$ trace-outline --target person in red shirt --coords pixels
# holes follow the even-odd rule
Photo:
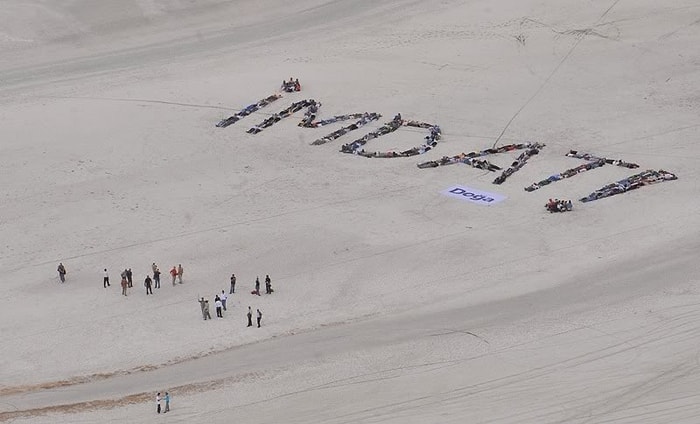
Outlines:
[[[174,265],[170,271],[170,272],[172,279],[172,285],[175,286],[176,282],[176,278],[178,274],[177,269]]]

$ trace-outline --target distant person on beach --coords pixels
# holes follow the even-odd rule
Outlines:
[[[106,288],[109,286],[110,286],[109,279],[109,275],[107,269],[104,269],[103,285],[105,289]]]
[[[266,294],[272,294],[274,290],[271,287],[271,280],[269,275],[266,275],[265,281],[266,289]]]
[[[258,310],[257,308],[257,327],[260,328],[261,328],[261,325],[262,313],[259,308]]]
[[[157,413],[160,414],[161,412],[161,396],[160,392],[158,392],[156,397],[157,409]]]
[[[252,311],[250,305],[248,308],[247,316],[248,322],[247,327],[251,327],[253,325],[252,322]]]
[[[129,269],[126,269],[126,276],[128,283],[128,287],[131,288],[133,287],[133,283],[132,279],[133,275],[131,268],[127,268]]]
[[[156,265],[154,272],[154,284],[155,288],[160,288],[160,277],[161,273],[157,266]]]
[[[218,318],[223,318],[222,311],[222,303],[218,295],[215,298],[215,304],[216,314]]]
[[[182,278],[184,270],[181,264],[178,264],[177,273],[179,283],[182,284]]]
[[[170,411],[170,406],[169,408],[170,400],[170,396],[168,392],[165,392],[165,396],[164,399],[165,403],[165,407],[163,412],[166,413]]]
[[[236,278],[235,274],[232,274],[230,280],[230,293],[228,294],[232,294],[236,292],[235,291]]]
[[[144,281],[144,285],[146,289],[146,294],[153,294],[152,289],[152,281],[149,275],[148,277],[148,274]]]
[[[223,311],[226,311],[227,309],[226,305],[227,297],[227,296],[224,289],[223,291],[222,289],[221,294],[219,297],[221,301],[223,309]]]
[[[60,262],[57,268],[57,269],[61,283],[64,283],[65,281],[66,270],[63,264],[61,263]]]
[[[122,295],[127,296],[127,294],[128,280],[125,278],[127,277],[123,277],[121,281],[122,293]]]
[[[211,319],[211,316],[209,312],[209,305],[207,299],[206,301],[204,297],[202,297],[199,301],[203,318],[204,320]]]
[[[157,268],[157,266],[155,262],[153,262],[152,265],[152,272],[156,273],[155,272]]]
[[[175,266],[174,265],[170,271],[170,272],[172,279],[172,285],[175,286],[176,284],[176,278],[178,274],[177,270]]]
[[[260,284],[259,277],[256,277],[255,286],[255,290],[251,293],[256,295],[260,296]]]

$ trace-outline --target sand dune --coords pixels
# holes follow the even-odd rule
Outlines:
[[[0,12],[0,164],[0,219],[2,286],[0,301],[0,422],[152,422],[155,392],[169,390],[174,398],[168,422],[255,422],[696,423],[698,266],[700,191],[698,183],[698,6],[695,2],[453,1],[433,2],[304,0],[291,6],[275,1],[128,1],[7,1]],[[426,154],[409,158],[371,159],[340,153],[340,146],[376,129],[400,112],[403,118],[439,124],[443,139]],[[547,145],[501,185],[492,184],[496,174],[461,164],[418,170],[418,162],[529,140]],[[298,127],[302,111],[253,136],[245,131],[296,101],[313,98],[321,102],[319,118],[364,111],[382,113],[382,118],[320,147],[310,143],[350,122],[311,129]],[[673,171],[679,178],[587,204],[576,200],[605,185],[647,169]],[[637,171],[608,164],[528,193],[523,187],[585,162],[564,156],[571,149],[640,164]],[[303,87],[227,128],[215,128],[216,122],[279,90],[281,80],[298,76]],[[403,150],[420,145],[427,130],[405,127],[366,143],[367,151]],[[233,272],[239,280],[223,320],[202,321],[197,299],[227,290]],[[442,191],[457,184],[506,197],[501,203],[484,206],[445,196]],[[155,261],[163,271],[163,286],[147,297],[141,284]],[[542,206],[552,197],[575,200],[572,213],[548,214]],[[127,297],[119,295],[119,273],[128,266],[134,270],[134,287]],[[272,276],[274,295],[251,296],[254,279]],[[263,328],[245,328],[247,306],[264,311]],[[184,285],[171,286],[167,270],[180,262],[185,269]],[[490,162],[507,169],[521,151],[488,156]],[[67,282],[61,285],[55,270],[60,261],[68,268]],[[102,269],[108,268],[113,286],[102,287]]]

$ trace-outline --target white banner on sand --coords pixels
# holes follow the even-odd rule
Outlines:
[[[487,192],[467,187],[458,186],[454,186],[441,192],[442,194],[482,205],[488,205],[498,203],[506,199],[506,196]]]

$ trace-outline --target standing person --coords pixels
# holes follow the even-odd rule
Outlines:
[[[146,289],[146,294],[153,294],[152,289],[152,281],[149,275],[148,277],[148,274],[144,281],[144,285]]]
[[[253,325],[252,322],[252,311],[250,305],[248,308],[247,316],[248,322],[247,327],[251,327]]]
[[[152,271],[155,272],[157,268],[157,266],[155,262],[153,262],[151,268],[152,266]]]
[[[155,288],[160,288],[160,275],[161,273],[157,266],[156,265],[154,272],[154,282]]]
[[[225,290],[222,290],[220,297],[220,299],[222,303],[223,311],[227,311],[226,303],[227,299],[227,295],[225,294]]]
[[[172,285],[175,286],[177,274],[177,270],[175,266],[174,265],[170,271],[170,274],[172,278]]]
[[[253,294],[258,294],[256,295],[260,296],[260,284],[259,277],[256,277],[255,286],[255,290]]]
[[[215,298],[215,303],[216,313],[218,318],[223,318],[222,311],[222,303],[218,295]]]
[[[232,274],[230,280],[230,293],[228,294],[234,294],[235,292],[236,277],[235,274]]]
[[[204,298],[203,297],[198,301],[200,304],[200,306],[204,321],[205,320],[207,320],[207,315],[205,312],[205,308],[206,302]]]
[[[261,328],[261,324],[262,314],[260,310],[261,309],[257,309],[257,327],[260,328]]]
[[[266,275],[265,281],[266,289],[266,294],[271,294],[273,291],[271,287],[271,280],[269,275]]]
[[[169,402],[170,404],[170,397],[168,392],[165,392],[165,396],[164,399],[165,403],[165,407],[163,412],[166,413],[170,411]]]
[[[127,277],[123,277],[121,281],[122,293],[125,296],[127,296],[127,292],[128,282],[126,278]]]
[[[57,268],[57,269],[61,283],[64,283],[65,281],[66,270],[63,264],[61,263],[60,262]]]
[[[183,272],[184,272],[183,268],[181,264],[178,264],[177,272],[179,283],[182,284],[182,280]]]
[[[161,412],[161,396],[160,392],[158,392],[156,397],[157,409],[157,413],[160,414]]]
[[[105,289],[106,288],[109,286],[110,286],[109,279],[109,275],[107,269],[104,269],[103,285]]]
[[[211,320],[212,318],[210,314],[209,305],[209,304],[208,300],[204,300],[204,312],[207,319]]]
[[[126,271],[126,275],[128,283],[128,287],[131,288],[133,287],[133,283],[132,280],[133,274],[131,268],[128,268]]]

